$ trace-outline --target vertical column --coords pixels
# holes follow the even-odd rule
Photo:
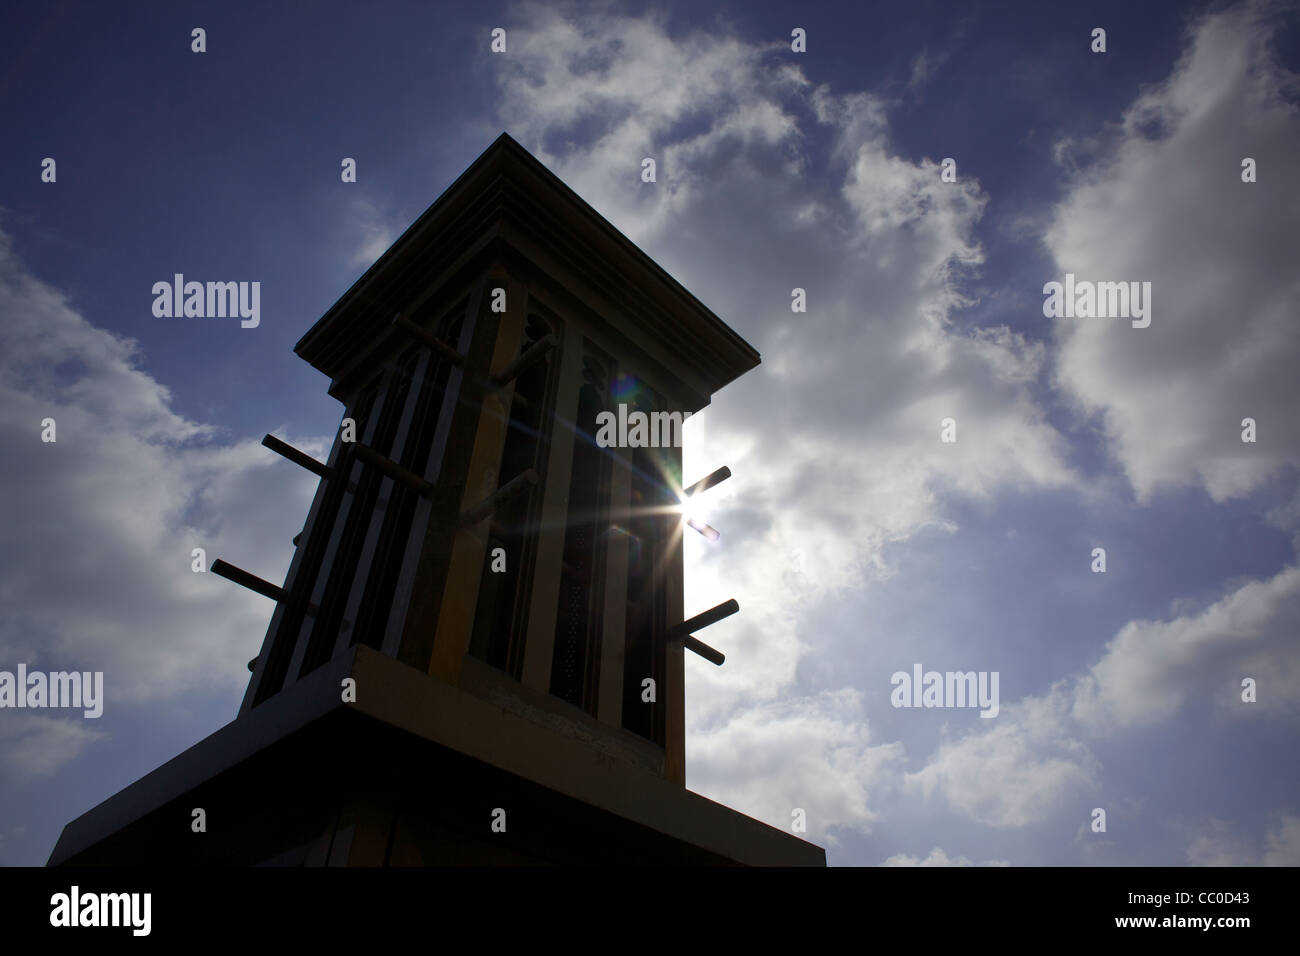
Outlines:
[[[402,594],[410,594],[403,615],[399,603],[395,617],[401,615],[400,636],[396,638],[398,660],[425,671],[430,668],[439,612],[444,593],[444,573],[450,558],[453,530],[463,484],[463,457],[472,440],[478,412],[476,379],[490,360],[493,343],[485,342],[484,324],[491,324],[490,334],[495,335],[496,323],[485,323],[483,309],[490,278],[484,275],[471,283],[458,333],[449,344],[466,357],[464,364],[449,368],[438,421],[424,477],[439,489],[434,500],[421,503],[420,539],[408,552],[407,560],[418,554],[409,582],[403,584]]]
[[[346,570],[348,561],[359,558],[352,549],[360,546],[353,539],[358,529],[366,529],[374,521],[373,502],[384,476],[372,472],[368,475],[362,462],[351,458],[347,471],[348,491],[338,511],[326,551],[313,585],[310,600],[321,610],[316,617],[304,619],[303,632],[291,661],[286,683],[297,680],[306,663],[309,670],[329,659],[338,639],[338,632],[330,633],[326,623],[327,600],[346,599],[348,595],[340,592],[351,587],[353,574],[336,574],[336,564],[340,571]],[[384,383],[358,438],[364,443],[379,447],[380,453],[387,454],[388,437],[395,428],[394,417],[400,415],[399,400],[404,406],[400,353],[394,353],[385,363]],[[337,627],[343,627],[340,614]]]
[[[568,499],[573,455],[575,419],[582,382],[583,335],[574,321],[564,321],[552,435],[540,521],[536,566],[530,604],[522,679],[523,684],[542,693],[549,693],[555,634],[556,610],[559,596],[565,535],[568,518]]]
[[[473,526],[455,529],[429,672],[452,684],[458,684],[462,660],[468,649],[487,546],[490,514]],[[480,408],[466,410],[478,416],[458,514],[472,508],[496,491],[502,479],[498,472],[507,429],[513,381],[498,391],[488,382]],[[489,272],[482,309],[489,313],[497,287],[506,290],[506,312],[493,315],[499,322],[489,366],[489,377],[507,367],[518,352],[525,324],[527,292],[522,285],[510,279],[504,268],[496,264]]]
[[[377,550],[395,498],[404,493],[414,497],[414,493],[400,489],[392,479],[386,476],[381,479],[375,505],[375,512],[368,521],[359,559],[350,584],[350,591],[329,657],[353,643],[366,643],[376,647],[382,646],[383,635],[351,634],[352,628],[359,617],[358,612],[370,581]],[[437,360],[426,348],[416,361],[399,422],[390,448],[379,451],[395,461],[401,462],[420,398],[425,377],[431,374]],[[406,534],[404,527],[399,533]]]
[[[667,685],[665,689],[665,778],[681,786],[685,786],[684,733],[684,648],[682,640],[666,642],[665,676]],[[666,535],[668,551],[663,585],[666,593],[666,617],[668,622],[678,622],[684,619],[684,570],[682,537],[680,531]],[[669,472],[681,477],[682,455],[680,446],[666,449],[665,456],[672,464]]]
[[[626,636],[628,565],[628,536],[625,529],[630,508],[631,480],[630,462],[627,450],[620,449],[614,460],[611,478],[610,527],[605,533],[605,602],[602,647],[601,651],[597,718],[615,727],[622,727],[622,706],[624,690],[624,661]]]
[[[318,607],[324,606],[326,585],[334,571],[334,562],[338,561],[344,532],[355,508],[361,479],[361,464],[354,459],[348,458],[346,448],[336,432],[333,445],[339,452],[335,465],[338,469],[333,480],[343,484],[344,491],[329,534],[329,540],[311,586],[311,602]],[[391,368],[383,374],[382,383],[370,408],[356,440],[373,444],[391,391],[396,387],[395,372]],[[298,638],[284,678],[286,686],[297,680],[316,629],[317,616],[308,614],[303,617]]]

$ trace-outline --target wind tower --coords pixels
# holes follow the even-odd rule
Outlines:
[[[555,862],[825,864],[824,850],[685,790],[683,653],[689,649],[720,665],[724,658],[692,633],[738,610],[734,600],[687,619],[682,603],[682,501],[729,476],[724,468],[683,489],[679,426],[718,390],[760,362],[757,352],[506,134],[501,135],[299,341],[294,351],[330,379],[329,393],[345,406],[338,435],[324,464],[268,434],[263,444],[321,478],[282,587],[219,559],[211,570],[273,599],[275,609],[236,720],[66,827],[50,863],[158,861],[351,865]],[[192,833],[193,809],[205,810],[207,833]]]

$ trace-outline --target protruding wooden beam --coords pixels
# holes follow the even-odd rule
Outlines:
[[[378,469],[392,479],[405,485],[425,497],[431,497],[435,488],[433,484],[401,465],[360,442],[355,442],[350,445],[357,457]]]
[[[460,516],[461,526],[468,527],[476,524],[493,514],[498,506],[504,501],[518,493],[528,486],[536,484],[540,479],[536,470],[530,468],[505,484],[478,505],[466,511]]]
[[[684,639],[684,648],[690,650],[714,664],[720,666],[725,662],[725,655],[688,634]]]
[[[544,357],[546,353],[559,346],[559,339],[555,334],[551,333],[542,338],[524,352],[493,378],[494,382],[498,387],[502,387],[530,368]]]
[[[683,497],[687,499],[712,487],[731,477],[731,472],[728,466],[722,466],[691,486],[683,492]]]
[[[716,529],[704,522],[698,520],[692,517],[688,517],[685,523],[698,532],[711,542],[716,542],[720,537],[720,533]]]
[[[213,562],[210,571],[250,590],[281,603],[288,600],[289,594],[283,589],[245,570],[218,558]],[[320,611],[316,604],[308,604],[308,614],[315,615]]]
[[[719,605],[684,621],[674,626],[669,629],[669,636],[674,638],[686,636],[692,631],[706,627],[738,612],[739,608],[738,602],[733,598]]]
[[[398,313],[392,320],[392,324],[401,329],[442,356],[454,365],[461,366],[465,361],[464,355],[425,329],[405,318],[402,314]]]
[[[287,596],[283,589],[251,573],[218,558],[213,562],[210,571],[248,589],[279,602],[286,600]]]
[[[334,471],[326,465],[270,434],[266,434],[262,440],[262,445],[275,452],[292,462],[314,473],[323,478],[333,478]]]

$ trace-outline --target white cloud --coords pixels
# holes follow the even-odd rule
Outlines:
[[[1300,866],[1300,818],[1290,814],[1280,814],[1273,828],[1266,833],[1262,847],[1256,842],[1239,835],[1224,821],[1210,818],[1201,825],[1201,831],[1190,842],[1187,852],[1188,865],[1212,867],[1251,866]]]
[[[1300,706],[1300,568],[1290,566],[1269,580],[1248,582],[1201,612],[1164,621],[1135,621],[1125,625],[1107,647],[1103,657],[1079,681],[1074,690],[1074,716],[1097,732],[1155,722],[1169,717],[1190,700],[1197,700],[1238,716],[1252,716],[1257,709],[1275,714],[1295,713]],[[1243,703],[1241,679],[1249,677],[1257,682],[1257,702]]]
[[[272,581],[282,580],[316,483],[249,439],[230,444],[216,443],[212,429],[172,412],[168,390],[140,368],[136,344],[90,325],[56,290],[35,279],[14,256],[6,236],[0,247],[0,434],[7,451],[0,468],[0,497],[7,505],[0,529],[0,658],[42,669],[103,670],[106,721],[122,703],[168,698],[192,690],[235,695],[249,679],[243,663],[259,649],[272,608],[271,603],[214,575],[191,572],[191,549],[204,547],[210,564],[219,555]],[[55,721],[5,743],[32,771],[53,769],[30,756],[34,741],[50,741],[49,760],[67,760],[93,738],[81,723]],[[42,443],[40,422],[48,416],[56,420],[57,442]],[[322,444],[297,440],[305,448],[319,452]]]
[[[888,858],[880,865],[887,867],[960,867],[983,866],[1009,866],[1008,861],[988,861],[977,864],[963,855],[951,859],[941,847],[934,847],[925,859],[900,853]]]
[[[1067,486],[1074,482],[1057,435],[1030,399],[1028,387],[1042,372],[1045,350],[1004,328],[968,336],[948,326],[948,313],[963,302],[959,280],[983,258],[972,232],[987,201],[974,179],[942,184],[937,164],[895,155],[882,101],[866,93],[843,95],[815,86],[771,48],[707,33],[672,36],[660,19],[594,14],[569,19],[552,8],[521,6],[509,63],[502,63],[500,115],[508,130],[592,205],[764,353],[764,364],[715,397],[713,405],[687,424],[686,479],[727,463],[736,477],[710,495],[710,522],[723,531],[722,543],[706,549],[688,532],[687,613],[736,597],[742,612],[700,635],[729,654],[723,669],[689,659],[687,715],[692,788],[788,824],[791,800],[823,799],[846,825],[869,827],[865,777],[851,793],[847,771],[867,751],[865,736],[845,751],[818,747],[789,752],[786,738],[749,738],[751,726],[791,720],[775,701],[790,691],[800,658],[834,636],[799,632],[808,607],[887,570],[882,549],[928,526],[949,527],[941,496],[953,491],[981,497],[1006,487]],[[831,726],[842,727],[838,698],[823,693],[799,701]],[[742,764],[728,760],[728,733],[745,740],[752,759]],[[784,795],[781,776],[809,781],[815,795]],[[644,155],[657,159],[659,182],[643,185],[638,175]],[[940,420],[957,418],[958,443],[939,443]],[[791,288],[807,289],[808,313],[791,313]],[[805,772],[783,775],[776,755],[796,759]],[[791,570],[794,552],[803,552],[803,574]]]
[[[1193,32],[1189,50],[1167,81],[1138,97],[1109,141],[1089,145],[1105,157],[1078,178],[1059,208],[1046,239],[1060,269],[1082,278],[1153,281],[1154,320],[1147,330],[1108,320],[1060,320],[1058,380],[1084,407],[1101,412],[1114,450],[1141,499],[1162,483],[1200,482],[1218,500],[1255,488],[1282,464],[1300,464],[1300,426],[1291,413],[1295,368],[1300,366],[1300,338],[1294,306],[1300,286],[1288,256],[1300,239],[1297,199],[1282,169],[1300,145],[1300,124],[1287,98],[1297,86],[1266,49],[1273,25],[1258,7],[1247,6],[1204,19]],[[1134,621],[1121,628],[1089,671],[1005,710],[994,726],[942,744],[921,771],[907,776],[907,784],[925,795],[942,794],[958,812],[993,827],[1023,826],[1043,820],[1073,792],[1096,784],[1099,767],[1086,741],[1125,728],[1167,720],[1186,705],[1243,718],[1259,713],[1293,714],[1300,699],[1300,663],[1295,651],[1300,625],[1300,569],[1288,567],[1269,580],[1245,583],[1206,609],[1160,621]],[[1252,155],[1278,172],[1269,185],[1240,183],[1240,156]],[[1268,421],[1269,437],[1254,446],[1240,443],[1240,418]],[[1242,704],[1240,680],[1248,676],[1259,681],[1259,703]],[[1195,853],[1213,857],[1221,843],[1207,836]],[[1276,509],[1272,519],[1286,525],[1286,509]]]
[[[922,770],[906,775],[906,785],[928,798],[939,792],[955,810],[975,821],[997,828],[1020,827],[1039,822],[1068,802],[1081,789],[1095,785],[1100,767],[1086,745],[1074,737],[1067,718],[1068,698],[1057,688],[1044,697],[1031,697],[1004,709],[990,730],[969,733],[959,739],[943,743]]]
[[[1,776],[6,780],[26,782],[48,776],[64,764],[78,756],[87,746],[108,736],[83,717],[57,717],[9,711],[0,716],[0,767],[4,772]]]
[[[1193,29],[1189,49],[1167,80],[1136,98],[1119,125],[1091,145],[1100,158],[1076,175],[1045,238],[1060,273],[1093,280],[1136,280],[1152,282],[1151,327],[1134,330],[1126,320],[1052,319],[1059,342],[1058,383],[1083,409],[1100,416],[1114,453],[1142,501],[1162,485],[1202,485],[1216,501],[1244,495],[1287,466],[1300,465],[1300,419],[1293,414],[1296,369],[1300,366],[1300,275],[1294,267],[1294,250],[1300,246],[1300,196],[1292,186],[1294,158],[1300,151],[1300,119],[1295,102],[1298,80],[1279,63],[1270,46],[1277,23],[1264,5],[1247,4],[1207,17]],[[1243,156],[1258,160],[1259,182],[1245,185],[1240,179]],[[1250,416],[1258,423],[1258,443],[1241,442],[1241,420]]]
[[[847,827],[867,833],[878,817],[867,801],[894,778],[904,751],[900,743],[872,743],[858,693],[850,690],[824,692],[813,698],[792,698],[778,702],[766,701],[733,713],[725,722],[696,732],[691,739],[688,779],[691,788],[778,828],[790,831],[796,807],[805,811],[808,839],[835,845],[834,827]]]
[[[1267,835],[1263,864],[1267,866],[1300,866],[1300,817],[1285,814],[1278,827]]]
[[[995,827],[1019,827],[1042,821],[1071,794],[1097,784],[1099,767],[1088,742],[1131,727],[1172,719],[1184,705],[1239,719],[1262,714],[1293,716],[1300,701],[1300,659],[1295,650],[1300,627],[1300,569],[1292,567],[1265,581],[1250,581],[1202,611],[1157,622],[1136,620],[1123,626],[1088,671],[1054,685],[1049,694],[1028,697],[1004,710],[991,727],[942,744],[921,771],[907,775],[907,784],[926,796],[943,795],[952,807],[973,820]],[[1257,680],[1257,703],[1242,703],[1240,680],[1246,676]]]
[[[356,236],[357,243],[348,265],[369,267],[395,242],[403,230],[381,211],[374,201],[364,198],[353,198],[350,207],[350,229]]]

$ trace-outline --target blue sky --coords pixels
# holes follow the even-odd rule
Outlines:
[[[292,354],[292,344],[503,129],[507,131],[761,351],[764,360],[686,426],[686,479],[727,463],[736,477],[710,494],[721,541],[687,540],[687,612],[737,597],[743,612],[709,629],[726,667],[687,660],[687,786],[780,827],[800,808],[832,864],[1300,864],[1300,786],[1295,772],[1300,685],[1300,423],[1295,419],[1300,229],[1297,17],[1290,4],[886,4],[450,5],[50,4],[6,11],[0,37],[0,429],[7,452],[0,467],[0,668],[104,670],[108,697],[102,719],[0,710],[0,863],[43,864],[63,824],[232,719],[271,611],[269,602],[188,567],[196,545],[275,581],[284,576],[314,485],[257,443],[267,430],[323,454],[341,415],[324,378]],[[1153,283],[1151,327],[1135,330],[1127,320],[1044,318],[1042,285],[1065,275]],[[150,287],[179,271],[192,279],[261,282],[261,321],[155,318]],[[1000,712],[891,707],[891,674],[913,667],[1000,674]],[[507,29],[507,53],[488,52],[492,28]],[[341,158],[357,159],[358,182],[340,182]],[[807,289],[808,312],[790,312],[791,288]],[[658,182],[639,182],[644,156],[656,158]],[[1258,421],[1257,443],[1239,441],[1244,416]],[[1258,182],[1241,182],[1241,158],[1257,160]],[[45,416],[58,421],[58,442],[39,441]],[[207,52],[190,52],[193,27],[207,30]],[[956,419],[957,442],[940,442],[942,418]],[[1092,548],[1106,548],[1107,572],[1090,571]],[[942,158],[957,160],[957,182],[940,181]],[[1258,680],[1257,702],[1240,701],[1244,677]],[[1093,27],[1107,30],[1107,52],[1090,51]],[[807,30],[807,53],[790,50],[793,28]],[[43,158],[57,160],[57,182],[41,182]],[[1090,830],[1095,807],[1107,809],[1106,833]]]

